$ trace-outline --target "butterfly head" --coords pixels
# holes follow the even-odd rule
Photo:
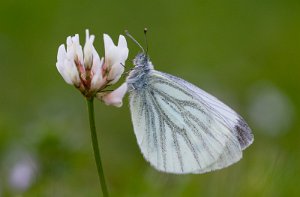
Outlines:
[[[128,37],[138,46],[139,46],[142,51],[143,52],[138,53],[134,59],[133,62],[134,66],[135,64],[135,69],[140,68],[144,69],[145,70],[153,69],[153,66],[151,62],[150,61],[148,54],[148,44],[146,35],[147,31],[147,27],[146,29],[145,27],[144,32],[146,44],[146,50],[144,50],[144,49],[138,41],[134,38],[131,35],[127,30],[125,32]]]
[[[153,68],[152,64],[151,63],[148,55],[142,52],[143,53],[138,53],[135,58],[134,57],[133,63],[135,66],[136,67],[152,68]]]

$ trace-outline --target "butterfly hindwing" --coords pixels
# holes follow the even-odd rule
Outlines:
[[[173,173],[202,173],[218,169],[223,168],[236,162],[242,157],[242,150],[251,144],[253,137],[249,128],[242,118],[231,109],[220,101],[197,87],[179,78],[159,71],[151,70],[148,74],[145,82],[147,85],[142,89],[130,91],[130,107],[134,129],[140,148],[145,158],[158,170]]]

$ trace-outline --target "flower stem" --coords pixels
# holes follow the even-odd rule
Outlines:
[[[105,180],[102,164],[101,159],[98,142],[96,131],[95,123],[94,114],[93,98],[87,98],[88,110],[89,115],[89,119],[91,134],[93,148],[95,160],[96,161],[97,169],[103,194],[104,197],[108,197],[108,191]]]

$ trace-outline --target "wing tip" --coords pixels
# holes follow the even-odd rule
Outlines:
[[[238,121],[237,119],[237,124],[235,125],[235,129],[239,143],[240,143],[242,150],[246,149],[248,147],[252,144],[254,140],[254,136],[253,136],[251,128],[248,125],[243,118],[239,117]]]

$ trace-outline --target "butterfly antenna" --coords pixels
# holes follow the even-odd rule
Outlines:
[[[148,53],[148,47],[147,34],[148,29],[146,28],[144,28],[144,34],[146,46],[146,56]]]
[[[141,48],[143,53],[145,53],[145,50],[144,49],[136,39],[134,39],[128,31],[129,30],[125,30],[125,34],[131,39]]]

